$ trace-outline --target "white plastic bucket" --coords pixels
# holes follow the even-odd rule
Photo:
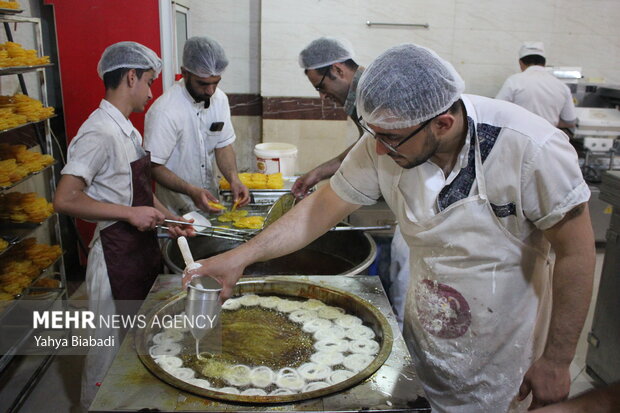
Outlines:
[[[285,176],[293,176],[296,171],[296,160],[298,150],[296,146],[288,143],[269,142],[255,145],[254,152],[257,162],[257,166],[258,172],[266,174],[281,173]]]

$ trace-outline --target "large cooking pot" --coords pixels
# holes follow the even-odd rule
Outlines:
[[[263,262],[252,264],[246,268],[244,274],[253,276],[274,275],[351,275],[363,273],[375,259],[377,253],[375,241],[367,233],[360,231],[332,231],[326,233],[303,249],[282,257]],[[239,246],[241,242],[209,237],[197,236],[187,240],[195,260],[211,257]],[[182,273],[185,263],[175,240],[170,239],[165,242],[163,249],[164,259],[169,269],[176,273]]]

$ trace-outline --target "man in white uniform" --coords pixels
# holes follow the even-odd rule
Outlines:
[[[223,285],[222,297],[228,297],[246,265],[282,255],[303,247],[361,205],[372,204],[382,195],[397,217],[404,237],[411,250],[410,285],[407,300],[404,333],[430,404],[436,412],[490,412],[525,411],[530,405],[528,394],[533,393],[532,408],[566,399],[570,385],[569,367],[588,310],[595,259],[594,242],[587,204],[590,192],[580,172],[576,154],[563,133],[543,119],[513,104],[473,95],[463,95],[464,83],[451,65],[429,50],[411,43],[388,49],[365,70],[358,85],[357,109],[370,129],[350,152],[330,182],[311,195],[251,241],[231,251],[200,262],[203,267],[185,276],[184,283],[194,276],[212,276]],[[555,264],[551,273],[550,246],[555,250]]]
[[[363,128],[356,110],[355,105],[357,86],[364,69],[353,60],[354,52],[349,42],[329,37],[321,37],[311,42],[300,52],[299,63],[312,86],[319,92],[321,98],[341,105],[347,114],[356,125],[361,137],[363,133]],[[391,245],[391,258],[390,273],[380,275],[382,283],[386,291],[399,325],[402,329],[405,301],[409,278],[409,251],[397,226]],[[316,167],[297,179],[291,190],[297,198],[303,198],[314,185],[325,179],[331,178],[353,146],[354,144],[346,149],[340,154]]]
[[[61,172],[62,176],[53,200],[57,212],[91,221],[97,221],[97,227],[91,244],[86,275],[86,283],[90,310],[98,316],[116,314],[115,300],[141,300],[145,298],[156,277],[161,271],[161,255],[154,226],[162,223],[164,219],[185,220],[169,212],[153,195],[151,187],[149,154],[142,147],[142,137],[128,118],[132,112],[141,112],[152,97],[150,86],[161,70],[161,61],[153,51],[136,42],[120,42],[107,48],[100,59],[98,72],[106,87],[105,98],[79,129],[68,150],[68,162]],[[93,347],[86,358],[82,378],[82,406],[87,409],[97,390],[96,383],[102,381],[118,347]],[[119,346],[118,330],[97,328],[90,337],[103,339],[113,334]],[[191,231],[171,226],[172,235],[190,235]]]
[[[495,98],[515,103],[544,118],[552,124],[570,134],[570,129],[575,127],[576,117],[574,104],[569,87],[545,69],[546,60],[543,42],[525,42],[519,50],[519,65],[522,72],[512,75],[507,79]]]
[[[299,53],[299,63],[309,81],[318,93],[322,99],[341,105],[346,113],[356,125],[361,136],[363,132],[355,106],[357,84],[364,70],[353,60],[354,52],[348,41],[327,37],[322,37],[312,41]],[[352,144],[340,154],[316,167],[296,180],[292,188],[293,194],[299,198],[306,196],[311,188],[322,180],[330,178],[336,171],[345,157],[353,146]]]
[[[234,199],[241,206],[249,203],[249,191],[239,180],[233,143],[236,137],[232,126],[228,98],[217,86],[228,63],[224,50],[219,43],[209,37],[192,37],[184,44],[182,69],[183,78],[156,100],[147,113],[145,124],[145,148],[152,153],[153,175],[157,183],[156,194],[167,207],[180,214],[197,210],[218,211],[207,202],[217,202],[217,186],[214,161],[230,184]]]

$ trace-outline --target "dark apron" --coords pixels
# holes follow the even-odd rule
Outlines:
[[[157,276],[162,271],[162,257],[155,230],[146,231],[142,232],[130,224],[124,221],[120,221],[100,231],[100,236],[110,284],[114,300],[143,300],[147,295]],[[151,184],[150,151],[145,156],[131,163],[133,195],[132,206],[153,206],[153,193]]]

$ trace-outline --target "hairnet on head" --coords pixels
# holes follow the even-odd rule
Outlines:
[[[299,55],[299,65],[304,69],[314,69],[328,66],[335,63],[343,62],[354,57],[354,52],[351,45],[348,41],[329,37],[322,37],[313,41],[302,50]]]
[[[155,71],[157,77],[161,71],[162,65],[161,61],[155,52],[143,45],[135,42],[127,41],[123,41],[112,45],[106,48],[103,53],[98,64],[97,69],[99,77],[103,79],[104,74],[121,68],[134,69],[151,69]]]
[[[519,59],[529,55],[539,55],[545,58],[544,43],[535,41],[531,41],[529,42],[524,42],[519,51]]]
[[[374,60],[363,73],[358,83],[356,104],[358,112],[366,122],[385,129],[398,129],[411,127],[431,118],[449,109],[452,104],[457,101],[464,90],[464,82],[451,64],[441,58],[432,50],[412,44],[403,44],[389,49]]]
[[[190,72],[197,76],[202,77],[220,76],[226,68],[229,62],[221,45],[213,39],[206,36],[199,37],[197,36],[188,39],[185,43],[183,53],[183,67]]]

